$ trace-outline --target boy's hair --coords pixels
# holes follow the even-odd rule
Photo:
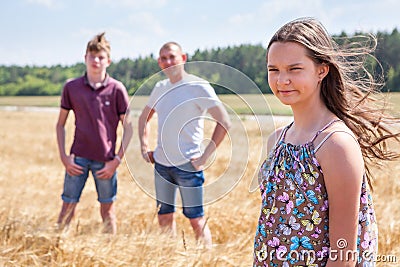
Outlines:
[[[91,40],[88,42],[86,50],[86,53],[91,52],[98,52],[102,50],[106,51],[106,52],[109,58],[110,57],[111,47],[110,48],[110,43],[106,40],[105,36],[105,32],[104,32],[97,35]]]

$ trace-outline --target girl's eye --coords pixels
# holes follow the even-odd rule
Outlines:
[[[267,70],[270,72],[274,72],[279,70],[271,68]]]

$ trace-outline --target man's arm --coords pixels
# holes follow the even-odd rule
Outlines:
[[[139,116],[138,127],[138,131],[140,143],[140,147],[142,156],[147,162],[151,162],[151,164],[153,160],[149,157],[148,153],[149,149],[149,144],[148,142],[150,130],[149,120],[151,119],[154,114],[155,110],[149,107],[150,106],[145,106],[145,107],[142,111],[141,115]]]
[[[207,160],[212,154],[220,144],[224,138],[231,125],[230,119],[228,114],[222,104],[221,104],[208,109],[208,113],[214,118],[217,124],[214,129],[212,136],[211,141],[207,146],[203,153],[200,157],[196,159],[192,159],[192,163],[196,170],[202,170]]]

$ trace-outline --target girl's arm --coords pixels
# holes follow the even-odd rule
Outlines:
[[[329,209],[329,232],[331,256],[326,267],[341,266],[355,266],[357,259],[357,248],[358,216],[359,212],[361,188],[364,171],[364,164],[363,159],[359,145],[350,134],[341,132],[336,132],[326,141],[317,153],[317,157],[320,163],[323,172],[328,195]]]

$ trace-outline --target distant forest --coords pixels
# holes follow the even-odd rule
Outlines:
[[[72,78],[81,76],[85,71],[85,66],[82,62],[69,66],[56,65],[51,67],[37,66],[18,66],[14,65],[8,66],[0,65],[0,96],[17,96],[21,95],[28,96],[59,95],[66,80]],[[239,46],[211,49],[202,51],[196,50],[192,55],[188,55],[188,62],[201,61],[214,62],[224,64],[242,72],[254,82],[263,93],[270,93],[267,81],[267,75],[265,63],[265,45],[250,45],[244,44]],[[396,27],[391,33],[385,32],[379,32],[375,34],[378,40],[377,48],[373,56],[379,61],[381,66],[371,59],[367,60],[369,71],[375,75],[383,76],[385,80],[384,91],[400,91],[400,34]],[[133,59],[126,58],[112,63],[107,72],[113,77],[123,82],[131,96],[151,77],[160,71],[157,62],[157,56],[150,55]],[[359,31],[349,36],[344,32],[334,37],[339,46],[345,43],[350,46],[353,41],[360,41],[359,35],[368,35]],[[210,77],[206,77],[212,84],[217,85],[221,76],[210,73]],[[241,93],[257,93],[256,86],[250,88],[242,88]],[[222,94],[231,92],[220,86],[215,86],[216,92]],[[142,94],[148,94],[151,88],[138,91]]]

